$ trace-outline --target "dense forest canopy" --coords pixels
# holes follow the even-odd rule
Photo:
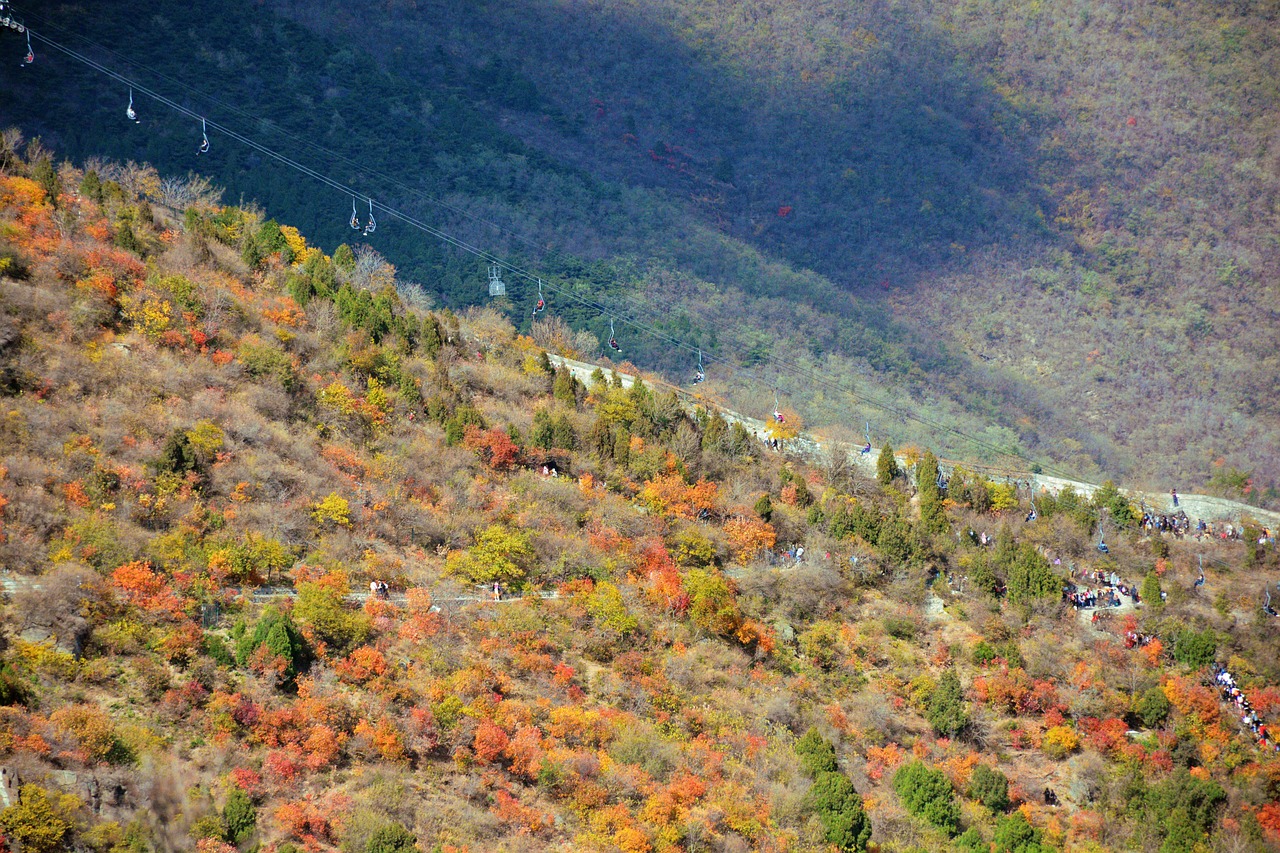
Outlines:
[[[1275,3],[726,3],[658,2],[386,3],[374,14],[356,2],[229,2],[192,22],[161,0],[48,5],[33,24],[345,182],[728,362],[707,387],[742,410],[765,411],[777,386],[810,422],[850,436],[868,419],[887,439],[937,445],[951,456],[1014,460],[1020,455],[1081,475],[1108,473],[1156,487],[1192,484],[1245,500],[1273,502],[1278,481],[1280,336],[1273,282],[1277,270],[1277,59]],[[174,172],[198,167],[234,199],[253,199],[331,247],[346,238],[350,202],[225,139],[207,161],[194,159],[192,121],[149,109],[144,125],[128,126],[119,113],[127,92],[50,51],[33,68],[4,67],[3,112],[72,156],[146,160]],[[485,300],[482,263],[386,222],[372,242],[440,304],[459,307]],[[626,356],[679,377],[691,373],[689,353],[633,333]],[[608,317],[563,299],[554,309],[575,327],[607,337]],[[515,287],[509,316],[526,324],[535,294]],[[279,134],[264,119],[347,159],[336,160]],[[918,414],[926,423],[889,417],[868,398]],[[831,379],[820,386],[796,367]],[[78,34],[117,53],[75,42]]]

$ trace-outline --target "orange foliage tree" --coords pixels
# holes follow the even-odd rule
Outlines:
[[[655,514],[666,514],[688,519],[693,519],[714,509],[718,498],[718,486],[713,482],[699,480],[696,484],[688,485],[679,473],[660,474],[646,482],[637,496],[638,501]]]
[[[520,449],[507,432],[499,428],[484,430],[475,424],[466,426],[463,440],[464,446],[473,451],[492,469],[502,471],[512,470],[520,456]]]
[[[510,762],[510,769],[513,774],[532,780],[536,780],[544,758],[541,733],[534,725],[522,725],[504,748],[504,755]]]
[[[145,613],[156,614],[173,619],[181,618],[190,601],[177,595],[171,588],[166,578],[156,573],[147,561],[135,561],[118,566],[112,573],[112,583],[126,601]]]
[[[343,819],[350,804],[346,796],[334,795],[318,798],[310,794],[301,799],[284,803],[275,810],[274,816],[284,833],[308,845],[335,844],[343,825]]]
[[[684,588],[679,571],[664,544],[658,540],[645,546],[642,550],[635,572],[646,585],[645,589],[647,597],[655,606],[663,608],[669,615],[683,615],[689,608],[690,598]]]
[[[509,737],[506,731],[490,721],[486,720],[480,723],[475,732],[473,745],[475,755],[478,761],[484,764],[491,764],[496,762],[504,755],[509,743]]]
[[[354,650],[346,657],[333,666],[342,680],[354,684],[365,684],[386,674],[389,668],[386,658],[378,649],[365,645]]]
[[[725,522],[724,531],[728,539],[735,560],[741,563],[746,563],[775,546],[777,538],[775,530],[771,524],[762,520],[750,513],[743,511],[736,514]]]
[[[93,763],[105,760],[116,744],[116,737],[114,725],[109,717],[99,707],[92,705],[69,705],[56,710],[50,715],[49,722],[74,739],[76,746],[74,757],[86,763]]]
[[[507,791],[499,789],[494,795],[494,812],[502,822],[518,825],[521,834],[531,834],[536,833],[553,825],[554,821],[552,817],[531,807],[523,805]]]
[[[1191,677],[1170,675],[1161,686],[1170,703],[1181,713],[1191,717],[1205,727],[1217,723],[1220,716],[1220,707],[1214,692]]]

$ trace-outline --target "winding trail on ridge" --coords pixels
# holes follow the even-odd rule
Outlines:
[[[1239,524],[1246,519],[1266,526],[1273,530],[1280,528],[1280,513],[1209,495],[1178,493],[1179,503],[1176,509],[1184,511],[1192,522],[1202,519],[1207,522]],[[1097,484],[970,462],[963,463],[939,458],[940,468],[946,472],[961,464],[967,469],[983,474],[994,481],[1023,483],[1055,495],[1068,488],[1090,498],[1101,486]],[[799,436],[786,442],[786,452],[821,463],[829,463],[835,454],[843,453],[853,466],[874,475],[879,447],[864,455],[858,448],[827,442],[812,433],[802,432]],[[717,410],[729,424],[739,423],[756,437],[767,434],[767,422],[731,410],[651,375],[641,377],[649,387],[673,391],[691,409],[697,406]],[[548,357],[553,364],[568,368],[573,376],[589,386],[593,372],[616,373],[624,388],[630,388],[636,380],[635,376],[613,367],[583,362],[548,352]],[[1170,495],[1122,487],[1119,491],[1157,513],[1170,513],[1174,511]],[[898,455],[899,463],[907,470],[907,459]]]

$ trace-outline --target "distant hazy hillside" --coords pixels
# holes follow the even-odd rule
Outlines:
[[[462,4],[330,2],[228,3],[190,24],[168,2],[145,2],[54,8],[55,21],[319,143],[450,203],[452,211],[428,205],[347,163],[315,162],[392,203],[412,206],[432,221],[754,372],[712,372],[713,387],[744,408],[766,409],[775,385],[815,424],[842,424],[852,432],[868,417],[886,437],[990,456],[997,446],[1082,474],[1117,473],[1152,486],[1202,484],[1248,499],[1272,499],[1280,474],[1280,406],[1270,391],[1280,373],[1280,334],[1275,305],[1277,178],[1276,5],[1267,3],[905,4],[625,2]],[[33,69],[1,69],[17,118],[80,156],[99,151],[180,168],[202,165],[235,196],[244,192],[333,245],[343,237],[347,204],[223,140],[209,165],[190,157],[191,123],[153,115],[141,129],[114,122],[124,93],[50,59]],[[481,265],[391,227],[375,241],[403,272],[449,305],[484,299]],[[983,442],[892,419],[856,399],[770,365],[771,356],[820,371],[844,388],[898,404]],[[691,356],[629,332],[628,356],[682,375]],[[561,303],[555,311],[601,335],[608,318]],[[533,296],[518,291],[514,316],[528,312]],[[247,132],[272,137],[269,127],[239,118]],[[79,122],[84,110],[102,109],[103,122]],[[198,106],[231,118],[223,104]],[[284,25],[277,12],[312,30]]]

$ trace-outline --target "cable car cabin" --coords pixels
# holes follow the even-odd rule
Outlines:
[[[502,280],[500,274],[500,267],[496,264],[492,264],[489,269],[489,288],[488,292],[490,297],[506,296],[506,285]]]

